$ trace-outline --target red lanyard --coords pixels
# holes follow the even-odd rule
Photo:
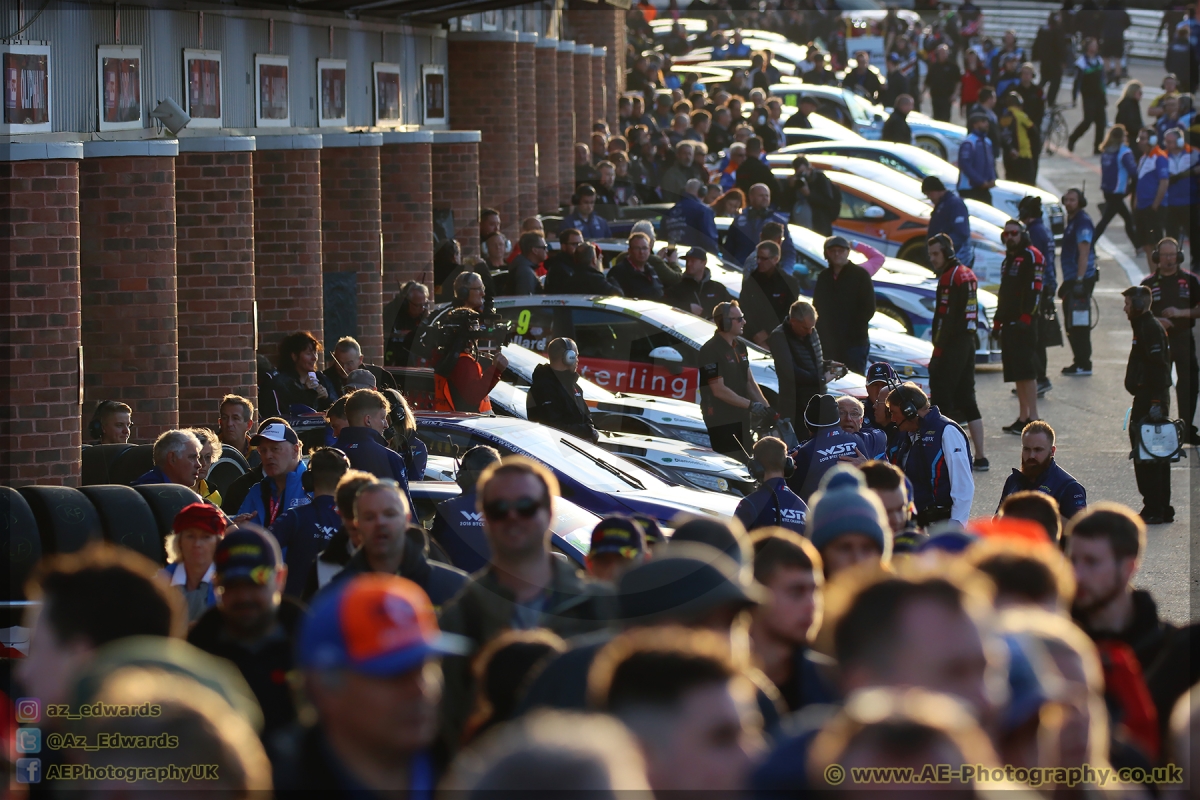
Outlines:
[[[278,501],[272,497],[268,497],[269,504],[268,517],[266,527],[270,527],[278,514],[282,503],[282,496]]]

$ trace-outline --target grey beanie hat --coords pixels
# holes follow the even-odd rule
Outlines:
[[[874,540],[882,552],[884,563],[891,559],[892,543],[886,513],[876,494],[867,487],[859,469],[846,465],[837,466],[823,477],[821,490],[812,495],[806,533],[819,552],[840,535],[851,533],[863,534]]]

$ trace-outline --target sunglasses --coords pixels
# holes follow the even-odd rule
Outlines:
[[[489,520],[497,521],[509,518],[510,512],[515,511],[520,518],[529,519],[536,515],[543,507],[543,502],[529,497],[524,497],[514,501],[498,500],[483,504],[483,513]]]

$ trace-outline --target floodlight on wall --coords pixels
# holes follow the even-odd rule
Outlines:
[[[150,116],[160,122],[173,136],[190,124],[191,118],[179,105],[169,98],[160,101]]]

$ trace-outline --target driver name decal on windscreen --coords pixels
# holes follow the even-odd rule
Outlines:
[[[697,396],[699,384],[698,370],[693,367],[683,367],[677,375],[664,367],[617,360],[583,357],[579,361],[581,375],[607,390],[614,392],[629,392],[655,395],[676,399],[694,401]]]

